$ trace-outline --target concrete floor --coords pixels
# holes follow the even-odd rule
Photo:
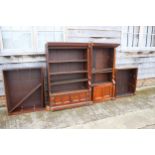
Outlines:
[[[150,89],[139,91],[138,90],[137,95],[129,97],[119,98],[115,100],[102,103],[95,104],[88,106],[60,111],[54,112],[49,111],[49,112],[45,111],[30,113],[23,114],[21,115],[7,116],[6,107],[0,108],[0,128],[147,128],[147,129],[151,128],[155,128],[155,88],[150,88]]]

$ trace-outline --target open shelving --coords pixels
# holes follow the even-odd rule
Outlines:
[[[87,98],[87,100],[90,100],[89,94],[90,92],[90,84],[89,82],[90,78],[89,73],[90,75],[89,68],[90,64],[89,63],[89,51],[88,44],[82,43],[47,43],[46,48],[46,55],[47,61],[49,90],[50,100],[50,105],[53,106],[57,106],[58,103],[62,103],[58,106],[65,104],[73,104],[75,100],[71,98],[77,98],[79,95],[79,99],[75,99],[80,101],[80,95],[84,97],[82,98]],[[87,90],[87,94],[85,91],[82,90]]]
[[[91,74],[92,90],[92,98],[94,102],[106,100],[111,99],[113,96],[114,98],[115,88],[115,81],[114,83],[115,75],[115,48],[119,45],[117,44],[112,44],[98,43],[94,43],[93,45],[92,43],[91,59],[92,57],[91,66],[91,70],[92,76]]]

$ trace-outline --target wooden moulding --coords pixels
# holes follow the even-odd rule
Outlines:
[[[137,77],[138,69],[136,68],[119,68],[121,69],[116,69],[116,95],[115,93],[116,97],[120,97],[134,95],[136,91]]]
[[[43,76],[43,69],[41,68],[21,68],[23,69],[19,69],[5,70],[3,71],[5,88],[6,97],[8,113],[9,115],[14,114],[18,114],[28,112],[39,111],[44,109],[44,96]]]

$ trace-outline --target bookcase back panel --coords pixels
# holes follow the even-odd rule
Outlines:
[[[52,73],[65,72],[76,71],[80,71],[87,70],[87,66],[86,63],[63,63],[61,64],[54,64],[50,65],[50,72]]]
[[[92,78],[92,83],[98,83],[107,82],[111,82],[112,80],[112,73],[100,74],[99,72],[98,74],[94,74]]]
[[[92,57],[93,61],[93,66],[92,64],[93,69],[97,69],[112,68],[113,66],[113,53],[114,55],[113,49],[105,48],[99,48],[95,47],[93,50],[93,59]]]
[[[51,51],[50,49],[49,56],[49,60],[52,61],[56,61],[71,60],[77,60],[86,59],[86,50],[82,49],[52,49]]]
[[[64,84],[57,86],[52,86],[51,89],[51,93],[56,93],[61,92],[72,91],[77,90],[88,89],[88,82],[81,82],[77,83],[73,83],[62,85]]]
[[[87,78],[87,74],[85,73],[86,74],[82,73],[80,74],[68,74],[62,75],[64,74],[52,76],[51,81],[52,82],[54,82],[66,80],[70,80],[83,79]]]

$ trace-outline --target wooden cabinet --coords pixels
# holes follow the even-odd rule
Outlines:
[[[135,94],[136,88],[137,79],[137,75],[138,69],[136,68],[123,68],[121,69],[116,69],[116,95],[117,97],[131,95]]]
[[[113,96],[113,84],[111,83],[106,83],[108,84],[103,84],[96,86],[93,87],[93,101],[96,102],[108,100],[112,98]]]
[[[47,43],[46,48],[46,55],[47,61],[48,75],[49,91],[50,101],[50,105],[54,111],[55,110],[59,109],[58,110],[66,108],[78,106],[79,103],[85,105],[87,101],[89,103],[91,100],[91,96],[90,75],[89,67],[90,65],[90,51],[89,47],[87,43]]]
[[[115,54],[116,50],[115,48],[119,45],[117,44],[111,44],[97,43],[93,43],[91,47],[91,70],[92,94],[93,97],[92,98],[94,102],[104,101],[107,100],[112,99],[115,95]]]

